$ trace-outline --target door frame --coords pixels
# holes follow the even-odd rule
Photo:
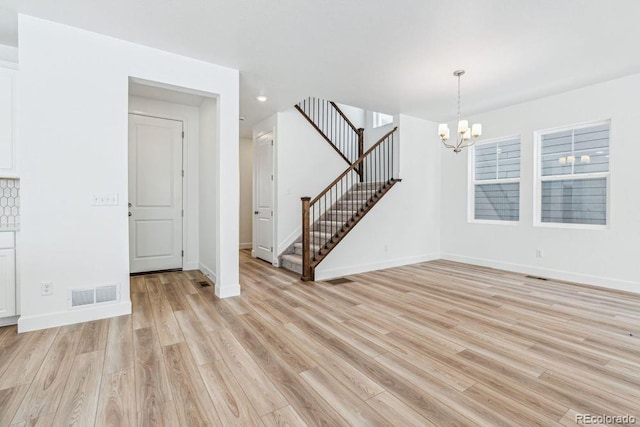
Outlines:
[[[183,134],[181,152],[181,166],[184,173],[182,177],[182,193],[181,198],[183,214],[181,223],[182,225],[182,266],[181,270],[185,270],[185,262],[187,255],[188,242],[187,241],[187,221],[188,217],[187,188],[187,179],[188,173],[187,169],[188,163],[186,160],[188,152],[187,147],[189,146],[188,139],[188,123],[186,119],[182,117],[169,117],[169,115],[157,114],[152,114],[137,110],[130,110],[127,116],[129,120],[129,115],[134,115],[152,118],[174,121],[181,122]],[[131,256],[129,253],[129,272],[130,270],[130,266]],[[127,175],[127,185],[129,185],[129,175]],[[127,154],[127,162],[129,162],[129,158]],[[128,192],[127,194],[127,204],[128,202]],[[128,139],[128,145],[130,142]]]
[[[277,201],[277,181],[278,177],[277,172],[277,137],[275,125],[272,129],[254,134],[253,141],[253,179],[252,228],[252,249],[251,253],[252,257],[256,258],[256,230],[257,216],[253,214],[256,210],[257,204],[257,197],[258,179],[256,171],[257,169],[257,146],[258,140],[270,134],[273,142],[271,146],[272,153],[271,154],[272,163],[271,167],[273,176],[273,180],[271,180],[272,191],[271,192],[271,204],[273,212],[272,221],[272,243],[273,247],[272,258],[272,265],[278,268],[279,264],[277,232],[277,223],[278,213],[276,201]]]

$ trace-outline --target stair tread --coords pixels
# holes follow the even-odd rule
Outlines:
[[[281,258],[295,264],[302,264],[302,256],[297,254],[284,254],[286,255],[282,255]]]
[[[298,247],[302,247],[302,242],[297,242],[293,244],[295,245],[293,246]],[[313,244],[312,244],[309,246],[318,246]]]

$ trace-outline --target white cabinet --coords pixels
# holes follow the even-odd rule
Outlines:
[[[16,157],[15,142],[15,113],[14,113],[16,82],[17,71],[9,68],[0,67],[0,176],[15,176],[16,172],[16,166],[15,161]]]
[[[15,259],[15,247],[14,242],[15,234],[12,232],[0,232],[0,318],[10,317],[16,315],[16,282]]]

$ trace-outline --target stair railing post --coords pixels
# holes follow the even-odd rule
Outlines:
[[[359,158],[363,155],[364,151],[364,128],[360,128],[357,130],[358,138],[358,158]],[[362,162],[358,170],[358,171],[360,178],[360,182],[364,182],[364,162]]]
[[[311,269],[311,265],[310,224],[310,197],[301,197],[302,205],[302,280],[305,281],[313,280]]]

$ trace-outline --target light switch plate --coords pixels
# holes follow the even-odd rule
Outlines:
[[[91,193],[91,206],[117,206],[119,203],[119,193]]]

